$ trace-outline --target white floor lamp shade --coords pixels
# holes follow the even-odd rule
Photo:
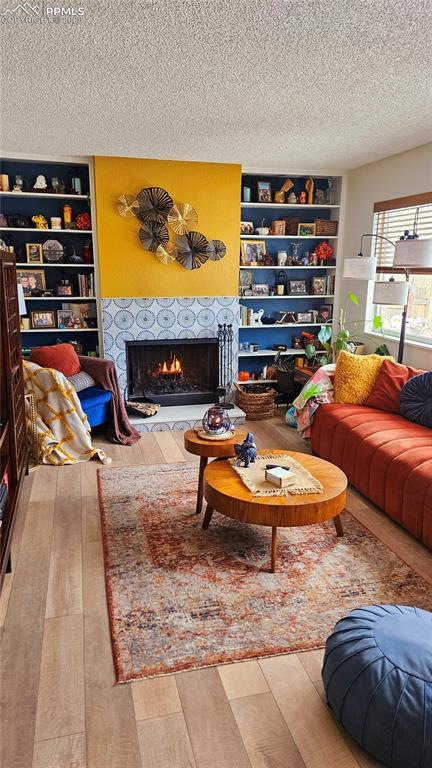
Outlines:
[[[373,303],[379,305],[391,305],[404,306],[407,304],[409,289],[409,283],[406,281],[397,281],[392,280],[388,281],[379,281],[374,283]]]
[[[374,280],[376,271],[376,261],[373,257],[358,256],[356,257],[349,257],[344,259],[343,264],[343,278],[363,280]]]
[[[401,240],[396,242],[393,264],[394,267],[402,267],[406,269],[425,268],[432,268],[432,238],[427,238],[423,239]]]

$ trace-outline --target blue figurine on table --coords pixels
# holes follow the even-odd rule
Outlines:
[[[253,432],[248,432],[246,437],[242,444],[236,443],[234,446],[234,450],[237,458],[236,462],[236,466],[241,466],[241,463],[244,462],[244,467],[248,468],[251,463],[255,462],[257,453],[256,445],[254,441]]]

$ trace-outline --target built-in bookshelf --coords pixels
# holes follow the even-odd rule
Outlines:
[[[272,347],[286,346],[281,355],[304,356],[305,352],[302,343],[302,332],[316,335],[323,324],[331,325],[333,320],[333,305],[337,267],[337,251],[342,188],[342,176],[313,175],[314,187],[313,203],[301,202],[309,175],[264,173],[252,171],[242,175],[239,289],[240,296],[239,369],[248,372],[254,380],[263,381],[263,369],[271,363],[278,351]],[[328,259],[322,261],[316,257],[316,250],[320,243],[327,243],[333,252]],[[275,193],[279,191],[288,177],[293,185],[285,195],[285,202],[275,202]],[[287,262],[283,253],[278,257],[278,252],[286,252]]]
[[[22,342],[24,351],[36,346],[64,341],[76,342],[84,354],[102,354],[97,256],[95,208],[92,204],[92,166],[89,159],[64,158],[60,159],[5,157],[0,160],[1,181],[0,200],[1,211],[0,232],[0,245],[16,254],[18,281],[23,287],[27,313],[22,318]],[[49,227],[38,229],[31,217],[41,215]],[[52,240],[59,244],[53,247]]]

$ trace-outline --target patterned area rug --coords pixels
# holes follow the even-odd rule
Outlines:
[[[343,514],[344,538],[336,537],[333,523],[290,529],[279,529],[277,574],[268,573],[271,531],[263,527],[240,524],[215,512],[208,531],[201,530],[202,516],[194,515],[198,469],[195,464],[181,464],[125,467],[99,470],[99,489],[104,541],[106,579],[113,648],[118,681],[122,682],[184,670],[322,647],[335,622],[354,607],[374,603],[399,603],[432,609],[431,588],[427,583],[348,513]]]

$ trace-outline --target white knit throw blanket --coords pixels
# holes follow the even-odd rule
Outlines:
[[[250,464],[248,468],[235,466],[235,459],[231,459],[232,466],[253,496],[283,496],[316,493],[322,492],[323,488],[322,484],[306,469],[290,455],[276,454],[261,455],[257,456],[255,463]],[[285,488],[279,488],[265,480],[265,468],[267,464],[281,465],[288,467],[295,477],[295,483]]]

